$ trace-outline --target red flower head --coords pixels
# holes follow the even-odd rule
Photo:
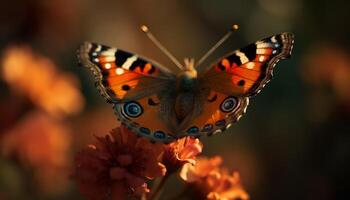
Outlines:
[[[166,172],[165,166],[159,162],[162,152],[162,145],[158,144],[153,144],[143,138],[139,138],[133,133],[123,126],[119,128],[112,130],[111,134],[104,137],[97,137],[97,143],[89,146],[76,155],[76,164],[74,176],[77,181],[80,191],[91,200],[114,199],[124,199],[128,193],[138,196],[149,192],[145,179],[152,179],[155,177],[164,176]]]
[[[238,172],[233,172],[231,176],[226,169],[219,168],[222,162],[221,158],[217,156],[210,159],[204,158],[198,159],[196,165],[185,164],[180,173],[180,177],[186,182],[193,193],[198,199],[217,200],[244,200],[249,199],[248,194],[244,190],[240,183],[240,180]]]
[[[198,154],[202,152],[203,144],[197,139],[195,139],[191,137],[186,137],[181,139],[180,139],[171,143],[167,145],[165,145],[163,158],[163,162],[167,169],[168,173],[172,173],[181,168],[184,164],[188,163],[195,164],[195,158]]]

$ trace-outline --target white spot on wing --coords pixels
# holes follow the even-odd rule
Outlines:
[[[244,53],[243,53],[239,51],[236,52],[237,56],[241,57],[240,58],[240,60],[242,64],[249,62],[249,60]]]
[[[263,42],[261,43],[256,43],[257,47],[257,49],[265,48],[269,48],[273,47],[272,44]]]
[[[106,69],[110,69],[111,68],[111,64],[110,63],[106,63],[105,66]]]
[[[260,56],[259,59],[260,62],[263,62],[265,60],[265,56]]]
[[[122,68],[116,68],[115,73],[118,75],[120,75],[124,73],[124,69]]]
[[[213,132],[214,135],[222,132],[222,130],[220,129],[217,130]]]
[[[229,123],[226,127],[227,129],[231,127],[232,125],[232,123]]]
[[[115,60],[115,56],[111,56],[103,58],[105,59],[105,62],[114,62]]]
[[[246,65],[247,69],[253,69],[255,65],[253,62],[251,62]]]
[[[257,49],[257,54],[267,54],[267,50],[265,49]]]
[[[273,43],[277,43],[276,36],[273,36],[271,39],[271,40]]]
[[[116,48],[112,48],[110,49],[109,49],[105,51],[102,52],[101,55],[110,57],[114,57],[115,56],[115,52],[118,50]]]
[[[137,56],[133,55],[135,56],[130,57],[123,63],[122,68],[123,68],[128,70],[133,63],[137,60]]]
[[[100,45],[99,44],[95,50],[97,52],[101,51],[102,46]]]

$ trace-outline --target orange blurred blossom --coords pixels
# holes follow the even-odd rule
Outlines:
[[[350,61],[350,54],[340,47],[331,44],[323,43],[315,44],[310,47],[309,53],[305,54],[305,56],[301,70],[302,75],[305,81],[309,83],[314,86],[319,87],[326,86],[330,87],[335,94],[339,100],[349,102],[350,100],[350,69],[349,65]]]
[[[42,112],[35,111],[28,114],[22,119],[10,130],[5,133],[1,139],[0,149],[3,155],[7,157],[15,157],[24,166],[33,170],[35,181],[39,185],[39,189],[47,193],[55,193],[60,192],[66,188],[68,182],[69,156],[69,151],[71,148],[71,141],[70,130],[65,125]]]
[[[2,66],[1,73],[2,78],[7,82],[14,93],[27,96],[31,101],[49,113],[58,117],[79,112],[84,104],[84,100],[82,95],[79,90],[77,80],[72,74],[59,71],[54,63],[50,59],[38,54],[28,47],[24,46],[20,46],[16,47],[10,47],[5,49],[1,65]]]

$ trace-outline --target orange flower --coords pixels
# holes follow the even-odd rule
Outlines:
[[[223,170],[219,176],[208,177],[207,183],[212,190],[208,195],[207,193],[207,199],[212,200],[237,200],[239,199],[244,200],[249,199],[249,198],[248,194],[244,190],[240,183],[240,177],[238,172],[234,172],[230,174],[225,170]]]
[[[60,117],[62,116],[79,112],[82,108],[84,101],[83,97],[79,90],[77,80],[72,74],[60,72],[55,64],[49,59],[35,53],[29,47],[25,47],[11,47],[6,50],[2,59],[3,60],[2,64],[1,75],[4,81],[8,83],[14,93],[26,96],[36,105],[53,115]]]
[[[198,159],[196,165],[192,165],[188,164],[184,165],[180,173],[180,177],[187,183],[189,188],[193,190],[193,194],[199,199],[218,200],[235,200],[240,199],[244,200],[249,199],[248,195],[244,190],[240,183],[239,173],[234,172],[231,176],[226,169],[219,168],[222,162],[221,158],[217,156],[210,159],[204,158]]]
[[[162,149],[162,144],[151,144],[147,139],[139,138],[133,133],[123,126],[119,128],[112,130],[111,134],[104,137],[97,137],[97,143],[89,146],[76,155],[74,176],[78,183],[78,187],[83,194],[91,200],[114,199],[124,199],[128,193],[138,196],[140,196],[150,191],[149,190],[146,183],[146,179],[152,179],[156,177],[164,176],[166,172],[166,167],[159,162],[161,157]]]
[[[164,153],[163,157],[162,162],[166,167],[168,173],[172,173],[181,168],[184,164],[188,163],[195,164],[195,158],[198,154],[202,152],[203,144],[197,139],[190,137],[187,137],[180,139],[169,144],[164,146]]]
[[[180,173],[180,177],[184,180],[189,183],[198,182],[203,179],[209,176],[210,175],[219,173],[218,172],[219,166],[221,165],[222,161],[221,157],[217,156],[210,159],[202,158],[198,158],[197,161],[196,165],[184,165]]]
[[[33,170],[35,180],[39,185],[39,189],[47,193],[58,193],[64,190],[68,183],[69,155],[69,151],[71,148],[71,142],[70,131],[65,125],[42,112],[33,112],[28,114],[22,119],[10,130],[3,135],[0,145],[0,149],[3,155],[7,157],[15,157],[20,163]]]

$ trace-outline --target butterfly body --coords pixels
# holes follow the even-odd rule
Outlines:
[[[176,77],[176,91],[174,92],[175,100],[174,109],[178,123],[181,123],[193,110],[194,106],[197,102],[196,101],[195,95],[198,94],[199,82],[198,83],[197,71],[194,69],[192,61],[190,65],[185,59],[185,70],[178,73]]]
[[[186,71],[180,72],[178,76],[177,77],[177,91],[182,92],[191,92],[197,89],[198,87],[198,79],[196,70],[190,70]]]
[[[153,61],[125,51],[93,43],[85,43],[79,50],[78,55],[81,63],[93,71],[98,88],[107,101],[113,104],[115,112],[119,120],[139,135],[153,140],[167,143],[185,136],[192,136],[196,137],[215,134],[229,127],[244,114],[249,103],[249,98],[257,93],[270,81],[275,63],[290,56],[294,39],[291,33],[283,33],[262,40],[230,53],[204,69],[195,68],[194,59],[185,59],[184,69],[176,74],[172,73],[168,69]]]

